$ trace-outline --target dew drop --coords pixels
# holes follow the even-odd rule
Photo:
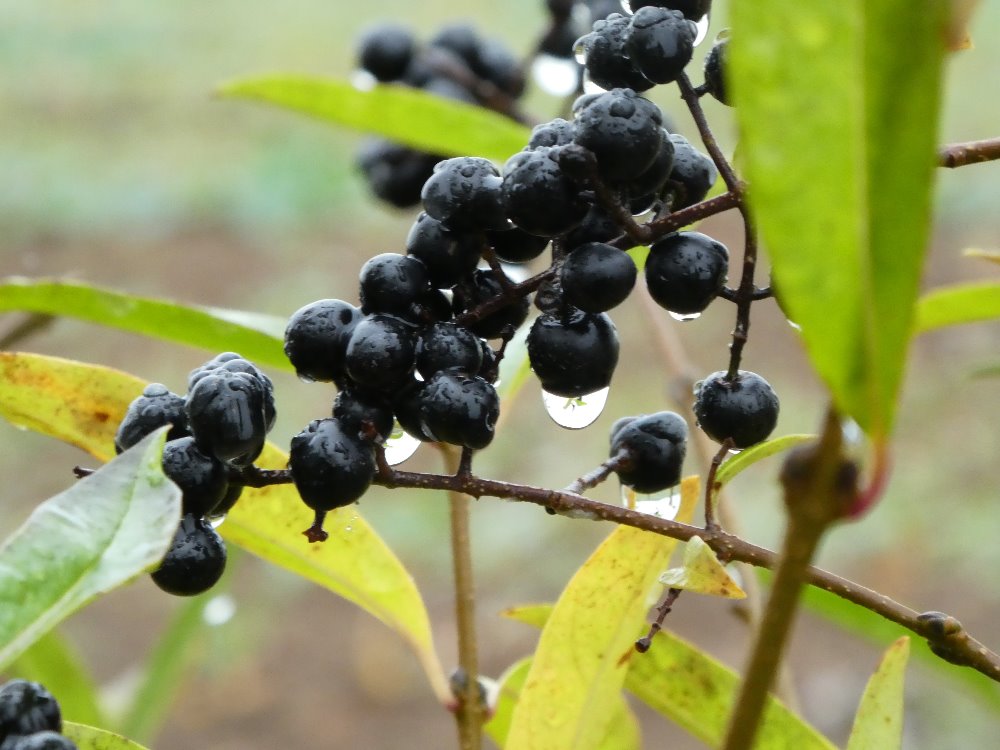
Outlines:
[[[630,4],[630,0],[620,0],[620,4],[623,12],[626,15],[632,15],[631,5]]]
[[[575,61],[581,65],[585,65],[587,57],[587,47],[586,43],[579,41],[574,47],[573,52]]]
[[[736,455],[744,451],[743,450],[742,448],[730,448],[727,452],[731,455]]]
[[[543,403],[547,413],[559,426],[570,429],[581,429],[593,423],[601,414],[607,401],[610,388],[606,387],[597,391],[578,397],[569,398],[542,391]]]
[[[216,515],[208,516],[206,520],[207,520],[213,529],[217,529],[220,525],[221,526],[226,519],[226,514]]]
[[[228,622],[235,615],[237,608],[235,600],[230,594],[219,594],[212,597],[205,605],[202,611],[202,619],[207,625],[215,627],[221,626]]]
[[[622,503],[624,507],[661,518],[667,520],[675,519],[680,509],[681,503],[681,496],[678,485],[656,493],[646,494],[634,492],[631,488],[622,485]]]
[[[685,314],[669,311],[669,315],[674,319],[680,322],[689,322],[698,319],[702,314],[701,312]]]
[[[301,382],[309,384],[316,382],[315,379],[309,376],[302,373],[297,373],[298,378]]]
[[[598,94],[605,93],[607,90],[591,80],[588,75],[584,75],[583,90],[585,94]]]
[[[540,53],[533,62],[531,69],[532,78],[543,91],[554,96],[568,96],[576,90],[579,76],[579,68],[573,60]]]
[[[707,12],[700,20],[696,22],[696,36],[694,42],[694,46],[698,46],[706,38],[710,22],[710,17]]]
[[[365,92],[373,90],[377,84],[377,79],[368,71],[361,69],[353,70],[350,76],[350,82],[355,89]]]
[[[395,422],[391,433],[383,446],[387,463],[391,466],[398,465],[412,456],[419,446],[421,441],[405,432],[399,424]]]

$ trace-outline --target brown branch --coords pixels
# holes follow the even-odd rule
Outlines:
[[[738,206],[741,199],[736,193],[728,192],[708,200],[697,203],[649,222],[640,227],[644,234],[646,243],[651,243],[669,234],[695,222],[723,212]],[[636,245],[628,235],[622,235],[609,243],[621,249],[628,249]]]
[[[1000,160],[1000,138],[989,139],[946,145],[940,148],[938,155],[938,165],[945,168],[953,168],[996,160]]]

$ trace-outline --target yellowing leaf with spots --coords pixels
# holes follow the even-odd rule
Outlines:
[[[541,635],[540,641],[513,716],[505,750],[597,750],[611,723],[630,662],[636,654],[633,645],[647,613],[657,580],[677,543],[674,539],[623,526],[616,528],[574,575],[556,604]],[[699,495],[699,481],[695,476],[682,482],[682,501],[677,520],[690,520]]]
[[[696,536],[686,543],[682,567],[669,569],[659,579],[662,584],[669,587],[702,594],[737,599],[745,598],[746,594],[718,559],[715,553],[701,538]]]
[[[877,669],[868,682],[861,701],[846,750],[888,750],[901,747],[902,739],[904,707],[904,678],[910,650],[909,638],[904,636],[895,641],[885,653]]]

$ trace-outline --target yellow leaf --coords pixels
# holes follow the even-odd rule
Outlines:
[[[699,537],[693,537],[685,546],[683,567],[670,569],[661,575],[660,582],[669,587],[707,595],[738,599],[746,598],[746,594],[718,559],[714,551]]]
[[[889,647],[869,681],[863,694],[846,750],[889,750],[900,747],[902,742],[904,703],[904,678],[910,650],[909,636],[900,638]]]

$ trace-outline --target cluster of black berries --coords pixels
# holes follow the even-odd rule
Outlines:
[[[18,679],[0,686],[0,750],[76,750],[76,745],[62,734],[62,722],[60,708],[54,697],[41,684]]]
[[[118,452],[127,449],[158,428],[170,425],[162,461],[164,473],[181,488],[183,517],[170,549],[151,579],[162,589],[176,595],[195,595],[210,589],[221,578],[226,562],[226,547],[211,523],[211,519],[224,517],[240,497],[243,487],[237,479],[239,469],[250,466],[260,454],[276,416],[272,382],[259,368],[236,353],[226,352],[190,372],[187,393],[183,398],[160,384],[150,384],[130,405],[116,435],[115,446]]]
[[[519,62],[499,40],[482,38],[471,25],[463,24],[446,25],[425,45],[419,45],[411,31],[403,26],[388,23],[372,27],[360,40],[356,59],[360,68],[382,83],[396,83],[420,89],[439,96],[486,107],[508,114],[525,89],[525,82]],[[421,188],[441,156],[426,153],[382,139],[368,141],[359,154],[358,163],[374,195],[402,209],[419,203]]]

